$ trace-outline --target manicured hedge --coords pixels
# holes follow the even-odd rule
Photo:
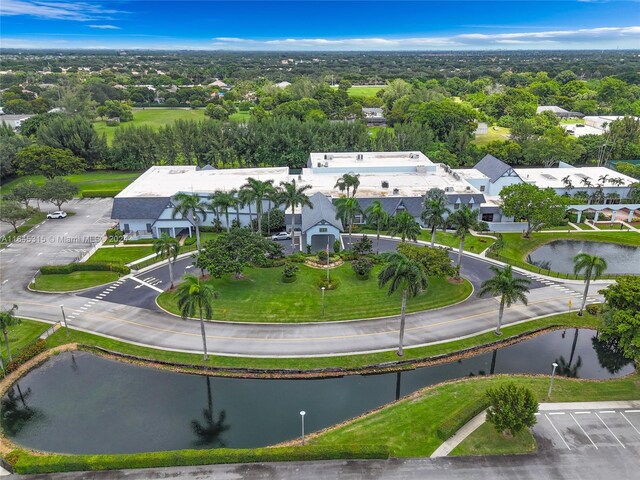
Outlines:
[[[47,349],[45,340],[38,340],[21,350],[21,351],[18,355],[14,356],[12,361],[8,363],[5,370],[5,374],[8,374],[14,371],[21,365],[25,363],[32,358],[41,353]]]
[[[59,472],[104,470],[199,465],[233,463],[249,463],[273,461],[298,461],[340,459],[389,459],[389,449],[385,446],[323,446],[309,445],[302,447],[283,447],[248,449],[230,449],[184,450],[130,454],[102,455],[34,455],[22,450],[10,452],[4,459],[11,462],[16,473],[23,474],[33,474]]]
[[[107,189],[103,190],[85,190],[81,193],[83,198],[103,198],[114,197],[121,192],[121,189]]]
[[[42,275],[55,274],[68,274],[77,271],[111,271],[123,274],[127,274],[131,271],[129,267],[120,264],[104,263],[70,263],[72,264],[60,265],[54,265],[44,266],[40,268],[40,272]]]
[[[441,440],[445,441],[452,437],[456,432],[477,415],[488,407],[489,403],[488,399],[483,397],[466,406],[443,422],[438,427],[436,433]]]

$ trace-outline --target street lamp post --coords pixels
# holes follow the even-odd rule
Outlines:
[[[305,434],[304,423],[304,419],[306,412],[304,411],[300,411],[301,421],[301,436],[302,444],[304,447],[305,443]]]
[[[69,335],[68,326],[68,325],[63,305],[60,305],[61,310],[65,328],[66,334],[67,337]]]
[[[322,317],[324,320],[325,312],[325,286],[321,287],[322,295]]]
[[[551,398],[553,383],[554,378],[556,369],[558,366],[559,365],[555,362],[553,363],[552,364],[553,367],[552,374],[550,379],[550,383],[548,392],[548,396],[549,400]]]

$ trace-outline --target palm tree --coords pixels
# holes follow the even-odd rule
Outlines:
[[[208,318],[212,317],[213,304],[213,300],[217,298],[217,294],[211,285],[200,281],[198,277],[192,274],[188,274],[183,277],[183,281],[176,289],[175,296],[179,310],[183,319],[193,316],[197,310],[199,314],[204,352],[204,361],[208,359],[206,338],[204,322],[204,315]]]
[[[578,315],[582,316],[586,301],[591,280],[596,280],[603,274],[607,267],[607,263],[605,259],[595,255],[591,255],[583,252],[576,255],[573,260],[574,264],[574,273],[577,275],[583,272],[584,278],[586,284],[583,296],[583,300]]]
[[[21,319],[16,317],[14,313],[18,308],[18,306],[14,304],[10,309],[0,312],[0,327],[3,333],[7,351],[7,356],[8,362],[12,362],[12,358],[8,336],[8,328],[21,323]]]
[[[607,174],[603,174],[605,175],[601,175],[598,179],[598,182],[601,182],[602,184],[606,184],[607,180],[609,177],[609,175]]]
[[[215,209],[223,212],[225,216],[226,226],[227,232],[230,232],[231,224],[229,220],[229,209],[233,208],[237,208],[238,204],[238,200],[235,195],[235,190],[229,192],[221,191],[217,191],[210,195],[209,198],[211,201],[211,206]]]
[[[269,235],[271,234],[270,213],[271,209],[279,207],[282,203],[281,199],[282,193],[279,187],[275,187],[272,185],[270,189],[266,193],[265,197],[268,202],[267,220],[268,222],[267,231]]]
[[[378,284],[381,289],[389,282],[388,294],[391,295],[398,289],[402,289],[401,319],[399,341],[398,356],[403,356],[403,342],[405,326],[405,318],[407,294],[414,297],[427,288],[428,284],[426,271],[421,263],[415,260],[410,259],[404,255],[399,253],[392,253],[387,256],[387,261],[378,274]]]
[[[399,235],[403,243],[408,239],[416,242],[418,236],[420,235],[421,229],[419,225],[415,220],[413,216],[404,209],[396,214],[393,218],[390,226],[389,233],[392,236]]]
[[[501,335],[501,327],[505,306],[510,307],[512,303],[520,301],[527,306],[527,298],[525,294],[529,292],[528,286],[530,281],[524,278],[514,278],[511,265],[507,265],[502,269],[496,266],[490,266],[490,270],[494,272],[494,276],[481,284],[481,288],[478,294],[480,296],[488,292],[493,296],[500,295],[500,305],[496,330],[496,335]]]
[[[200,239],[199,222],[202,221],[202,222],[206,221],[207,215],[206,211],[208,204],[201,199],[200,196],[194,193],[179,193],[175,195],[174,200],[176,203],[172,216],[173,219],[179,214],[184,218],[186,217],[190,219],[195,226],[196,234],[196,239],[197,249],[200,250],[201,246]]]
[[[374,200],[365,210],[365,215],[368,221],[376,225],[377,233],[376,253],[379,253],[379,247],[380,231],[382,226],[387,224],[389,217],[380,200]]]
[[[357,200],[353,197],[344,197],[336,200],[335,204],[336,208],[336,218],[340,218],[344,223],[348,223],[349,227],[348,242],[350,249],[352,245],[351,238],[353,221],[356,214],[362,214],[362,210]]]
[[[570,175],[568,175],[561,179],[566,189],[570,191],[571,190],[574,188],[573,184],[571,180]]]
[[[241,187],[241,188],[252,192],[253,199],[256,203],[257,223],[257,227],[258,233],[262,234],[261,224],[263,209],[263,201],[268,194],[269,191],[273,189],[273,180],[262,181],[249,177],[246,184]]]
[[[469,234],[472,229],[476,228],[478,223],[477,218],[477,213],[471,209],[466,205],[463,205],[460,209],[451,214],[449,218],[455,231],[455,235],[460,239],[458,258],[458,272],[461,263],[464,246],[465,237]]]
[[[285,208],[291,208],[291,231],[292,247],[295,247],[295,211],[296,207],[308,206],[313,209],[313,205],[306,194],[305,191],[311,188],[311,185],[306,185],[299,187],[294,178],[291,182],[281,182],[282,190],[282,204],[284,204]]]
[[[434,247],[436,231],[437,228],[445,223],[445,216],[451,213],[449,209],[446,206],[446,197],[438,197],[436,198],[425,198],[421,218],[425,224],[427,226],[431,228],[431,247]]]
[[[359,174],[355,174],[351,173],[345,173],[339,178],[333,188],[338,188],[341,192],[346,190],[347,197],[350,197],[350,189],[353,188],[352,196],[355,197],[356,192],[359,185],[360,185]]]
[[[179,242],[165,233],[153,241],[153,248],[156,254],[162,259],[167,258],[168,262],[170,279],[170,288],[174,288],[174,281],[172,265],[178,254],[180,247]]]
[[[252,214],[251,205],[255,200],[255,196],[254,192],[250,189],[244,187],[239,190],[237,194],[237,199],[240,205],[244,207],[244,206],[248,206],[249,212],[249,224],[252,231],[253,229],[252,219],[253,220]]]

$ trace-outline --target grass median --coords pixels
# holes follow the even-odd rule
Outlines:
[[[526,429],[511,437],[506,437],[498,433],[493,425],[488,422],[484,422],[478,429],[473,432],[455,448],[450,454],[450,456],[491,455],[511,454],[528,453],[536,450],[536,443],[531,432]]]
[[[67,274],[55,274],[39,275],[31,286],[34,290],[46,292],[63,292],[79,290],[96,286],[115,281],[121,276],[117,272],[103,271],[77,271]]]
[[[153,254],[155,250],[150,246],[132,246],[114,247],[99,247],[92,256],[88,258],[86,263],[113,263],[126,264]]]

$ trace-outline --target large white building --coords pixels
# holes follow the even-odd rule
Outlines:
[[[210,166],[153,166],[115,197],[112,215],[124,232],[136,236],[148,236],[192,234],[194,224],[191,220],[174,215],[173,197],[179,192],[196,193],[205,200],[216,191],[229,191],[241,189],[249,177],[264,181],[271,180],[275,186],[295,180],[299,186],[311,186],[307,191],[317,209],[304,209],[295,212],[295,223],[302,231],[301,249],[309,244],[314,248],[321,248],[338,235],[343,226],[335,217],[332,201],[345,194],[335,187],[338,179],[346,173],[358,174],[360,183],[355,194],[363,210],[375,200],[379,200],[390,216],[404,209],[419,221],[425,192],[434,187],[445,192],[449,210],[455,211],[465,204],[477,212],[480,219],[487,222],[492,231],[522,231],[522,225],[502,216],[499,201],[500,190],[505,186],[517,183],[531,183],[544,187],[554,188],[558,194],[572,194],[581,189],[591,194],[599,187],[605,195],[615,193],[620,199],[626,196],[634,179],[603,167],[590,167],[578,168],[566,165],[556,168],[514,168],[488,154],[473,169],[452,169],[446,165],[434,163],[421,152],[366,152],[334,153],[311,153],[305,168],[293,173],[286,167],[235,169],[216,169]],[[247,226],[256,212],[256,204],[244,206],[230,212],[230,221],[236,220]],[[211,210],[199,225],[211,225],[216,216]],[[222,226],[226,226],[225,215],[219,215]],[[272,206],[265,199],[263,212]],[[292,219],[287,211],[287,226]],[[358,217],[356,223],[364,222],[364,218]]]

